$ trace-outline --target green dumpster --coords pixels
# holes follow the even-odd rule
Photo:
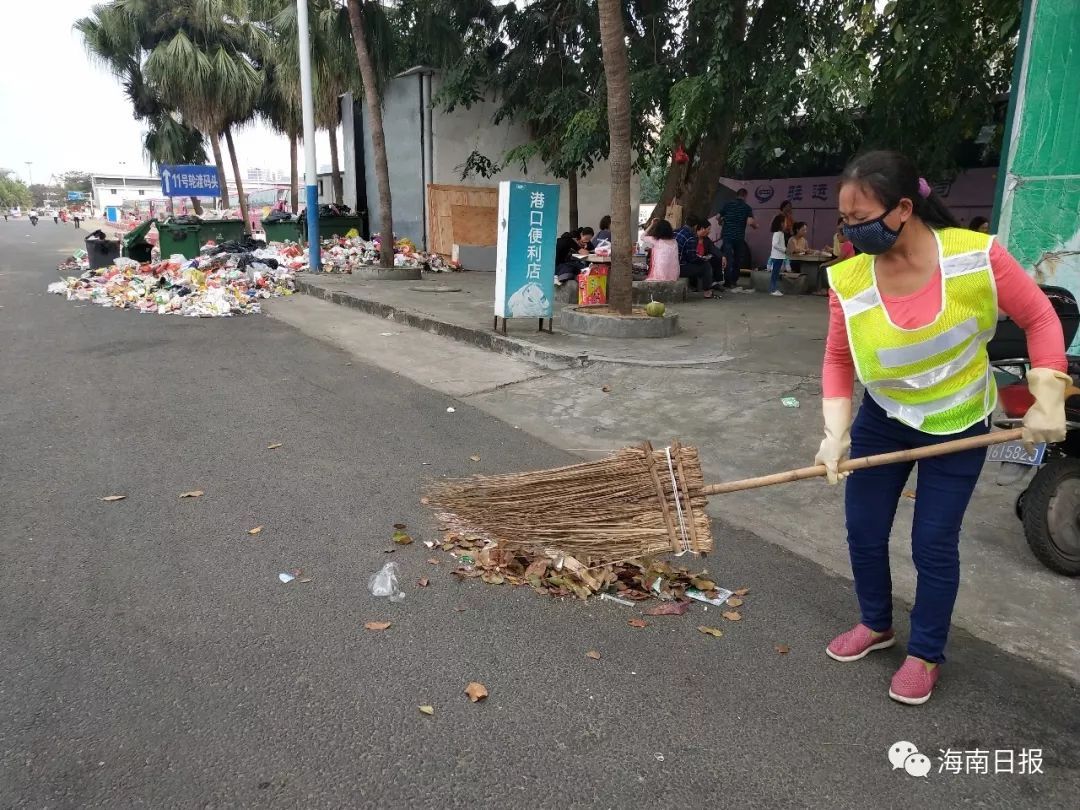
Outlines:
[[[213,240],[217,244],[227,241],[239,241],[245,235],[245,224],[243,220],[237,219],[222,219],[220,220],[203,220],[201,228],[201,238],[203,243]]]
[[[171,220],[158,224],[160,255],[164,260],[177,253],[187,258],[193,258],[198,256],[202,244],[200,232],[203,226],[198,223],[178,223]]]
[[[348,231],[354,229],[363,236],[364,230],[363,218],[358,215],[340,216],[319,217],[319,231],[321,240],[335,236],[344,237]],[[307,226],[306,217],[302,220],[302,229],[304,241],[307,242]]]
[[[301,230],[299,222],[296,219],[273,222],[267,222],[263,221],[262,226],[265,233],[267,242],[299,242],[301,239]]]
[[[155,224],[155,220],[148,219],[126,234],[122,240],[124,255],[141,263],[149,262],[151,258],[152,246],[145,238]]]

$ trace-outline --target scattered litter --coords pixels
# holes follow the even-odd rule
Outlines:
[[[423,541],[423,543],[426,547],[430,549],[434,548],[436,544],[435,541],[426,540],[428,541]]]
[[[716,627],[704,626],[697,626],[697,630],[702,633],[719,638],[723,636],[723,631]]]
[[[105,502],[113,502],[122,500],[128,497],[125,495],[109,495],[99,499]]]
[[[431,564],[436,565],[440,565],[441,561],[436,558],[428,558],[426,561]]]
[[[276,443],[268,445],[267,449],[270,450],[274,450],[282,447],[284,445],[281,443]]]
[[[617,603],[624,606],[633,607],[635,603],[631,600],[625,599],[606,593],[602,593],[599,598],[603,601],[609,601]]]
[[[591,650],[586,653],[586,657],[595,660],[601,660],[601,653],[595,650]]]
[[[678,601],[676,602],[666,602],[646,610],[643,615],[650,616],[679,615],[685,614],[689,607],[689,601]]]
[[[605,385],[601,387],[601,391],[605,393],[610,393],[612,389],[610,385]]]
[[[380,265],[380,238],[376,233],[371,240],[362,239],[353,229],[343,237],[335,237],[321,240],[323,272],[350,274],[359,269]],[[460,264],[435,253],[428,254],[418,250],[415,244],[406,237],[398,237],[394,244],[394,268],[420,268],[429,272],[448,272],[460,270]]]
[[[430,581],[428,577],[421,577],[417,582],[417,586],[423,588],[429,587]]]
[[[471,702],[476,703],[488,697],[489,693],[486,687],[482,684],[478,682],[470,682],[466,687],[464,691],[469,697]]]
[[[455,413],[456,409],[453,407],[448,407],[446,410],[447,413]]]
[[[263,526],[260,525],[248,530],[247,533],[252,536],[257,535],[263,530]]]
[[[800,408],[800,403],[798,399],[794,397],[785,397],[780,400],[784,407],[793,408]]]
[[[695,588],[688,588],[685,593],[687,597],[696,601],[707,603],[718,607],[724,605],[727,599],[733,595],[733,592],[722,588],[715,588],[716,596],[708,596],[701,591]]]
[[[372,631],[383,631],[391,627],[393,623],[389,622],[369,621],[364,624],[365,629]]]
[[[734,595],[741,597],[745,596],[750,593],[750,588],[743,587],[735,590]]]
[[[665,758],[663,754],[658,752],[654,754],[655,759],[660,762],[664,762]]]
[[[469,460],[475,462],[480,462],[481,458],[479,454],[474,454],[469,457]]]
[[[736,611],[726,611],[721,614],[724,618],[730,621],[739,621],[743,618],[740,613]]]
[[[379,336],[392,336],[400,334],[399,332],[384,332],[379,334],[381,335]]]
[[[189,498],[198,498],[203,496],[204,492],[200,490],[191,491],[182,493],[178,496],[182,499]]]
[[[727,606],[734,608],[738,608],[744,604],[743,600],[741,598],[733,596],[726,601]]]
[[[647,622],[641,619],[632,619],[628,621],[628,625],[634,628],[640,629],[648,626]]]
[[[780,654],[788,654],[791,649],[789,645],[783,644],[776,644],[775,647],[776,652]]]
[[[295,576],[289,573],[281,572],[278,576],[279,580],[283,583],[288,583],[292,581],[297,578]]]
[[[432,716],[435,712],[433,706],[429,705],[422,705],[418,707],[420,712],[426,715]]]
[[[391,602],[399,602],[404,600],[405,596],[400,590],[399,585],[398,565],[393,562],[388,562],[375,574],[369,580],[369,590],[372,595],[379,597],[389,597]]]

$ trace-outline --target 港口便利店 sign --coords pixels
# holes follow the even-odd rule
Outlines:
[[[555,257],[559,206],[559,186],[515,181],[502,181],[499,186],[498,229],[496,275],[495,316],[502,318],[551,318],[553,314]]]

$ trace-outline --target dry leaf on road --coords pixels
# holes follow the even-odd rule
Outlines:
[[[392,626],[392,622],[387,622],[369,621],[364,624],[365,629],[372,631],[384,631]]]
[[[628,621],[628,625],[635,628],[643,628],[648,626],[647,622],[641,619],[631,619]]]
[[[204,492],[200,490],[191,491],[182,493],[178,496],[182,499],[187,498],[197,498],[203,496]]]
[[[603,393],[610,393],[611,389],[611,386],[607,385],[603,385],[601,389]]]
[[[113,502],[121,500],[126,499],[127,495],[111,495],[100,498],[100,500],[106,502]]]
[[[645,611],[643,615],[650,616],[675,615],[683,615],[689,608],[689,601],[676,601],[663,603]]]
[[[268,445],[267,449],[272,450],[277,449],[283,446],[283,444],[281,443],[275,443]]]
[[[433,706],[428,705],[422,705],[418,707],[420,712],[424,714],[429,716],[434,715],[435,711]]]
[[[586,657],[587,657],[593,660],[600,660],[602,658],[600,651],[591,650],[586,653]]]
[[[470,460],[474,462],[480,462],[481,458],[479,454],[474,454],[469,457]]]
[[[739,621],[743,618],[740,613],[736,611],[726,611],[722,613],[722,616],[730,621]]]
[[[697,629],[699,632],[713,636],[719,638],[723,636],[723,631],[715,627],[705,626],[698,626]]]
[[[439,559],[435,558],[429,558],[425,561],[427,562],[434,565],[441,565],[441,561]]]
[[[392,538],[394,543],[400,545],[408,545],[412,543],[413,539],[411,536],[400,530],[396,530]]]
[[[488,690],[484,685],[478,682],[470,682],[464,690],[469,697],[472,703],[476,703],[488,697]]]
[[[403,523],[396,523],[392,525],[395,530],[402,531],[407,528],[407,525]]]
[[[775,647],[777,653],[782,654],[789,654],[791,647],[785,644],[776,644]]]
[[[743,587],[734,591],[734,595],[741,597],[746,596],[750,592],[750,588]]]
[[[417,585],[418,587],[425,588],[429,586],[430,582],[427,577],[423,577],[418,580]]]
[[[257,535],[263,530],[263,526],[260,525],[248,530],[247,533],[252,536]]]
[[[734,596],[727,600],[726,604],[731,607],[736,608],[742,606],[744,603],[742,599]]]

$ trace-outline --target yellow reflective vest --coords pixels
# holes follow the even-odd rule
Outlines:
[[[911,330],[893,324],[877,290],[873,255],[857,255],[828,269],[830,284],[842,304],[849,342],[857,374],[869,394],[889,415],[918,430],[935,435],[960,433],[990,415],[997,402],[997,390],[985,347],[996,331],[998,312],[996,287],[989,259],[992,236],[959,228],[946,228],[934,232],[938,243],[942,290],[940,312],[931,324]]]

